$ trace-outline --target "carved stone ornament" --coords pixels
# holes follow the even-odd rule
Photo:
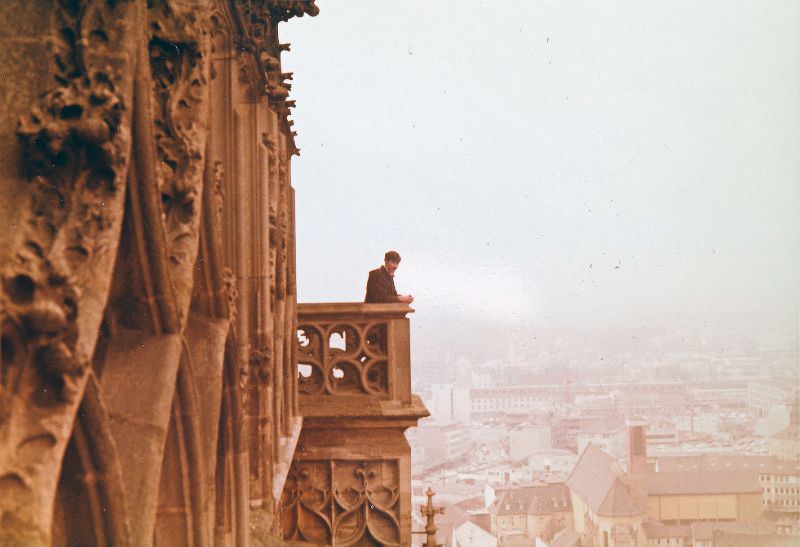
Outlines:
[[[327,461],[294,461],[290,471],[281,501],[281,522],[284,540],[305,541],[319,544],[348,545],[399,545],[400,537],[399,480],[397,460],[375,460],[361,461],[331,460]]]
[[[162,1],[152,3],[149,14],[152,32],[149,43],[149,50],[154,102],[154,137],[157,154],[156,177],[161,200],[162,219],[165,233],[171,280],[180,313],[185,313],[191,296],[194,279],[193,265],[198,249],[205,146],[207,134],[208,80],[209,23],[198,9],[189,9],[176,2]]]
[[[276,239],[274,243],[276,248],[276,258],[274,274],[276,297],[280,300],[284,300],[287,294],[288,252],[288,236],[287,232],[288,222],[288,207],[286,198],[287,190],[286,185],[282,183],[287,179],[281,176],[279,190],[279,199],[277,213]],[[281,175],[284,175],[285,171],[280,171]]]
[[[280,57],[282,52],[290,49],[289,44],[282,44],[278,42],[277,24],[295,16],[316,15],[320,12],[313,0],[234,0],[234,17],[240,30],[238,51],[250,53],[248,58],[240,58],[240,80],[247,85],[248,95],[251,100],[263,93],[267,96],[287,128],[292,124],[288,119],[289,111],[294,105],[294,101],[287,100],[292,85],[286,81],[292,79],[292,73],[282,73]]]
[[[215,222],[217,226],[222,226],[223,220],[225,194],[224,185],[224,167],[222,161],[216,160],[213,166],[213,178],[214,184],[212,190],[213,209]]]
[[[22,161],[30,186],[30,205],[25,215],[20,246],[4,254],[1,267],[2,355],[0,362],[0,484],[0,544],[48,545],[58,472],[86,380],[112,272],[122,218],[130,141],[130,105],[132,64],[129,29],[136,23],[137,11],[126,2],[95,1],[54,3],[53,18],[57,28],[51,34],[54,86],[29,113],[20,119],[17,131],[22,152]]]
[[[315,4],[315,0],[274,0],[269,3],[270,17],[275,21],[287,21],[295,16],[301,17],[306,14],[311,16],[315,16],[319,13],[319,9]]]
[[[313,17],[319,13],[319,9],[315,4],[315,0],[235,0],[233,4],[235,9],[234,15],[238,20],[240,27],[240,47],[258,53],[272,49],[268,38],[276,29],[277,23],[286,21],[296,16],[301,17],[307,14]]]
[[[373,322],[338,324],[323,323],[299,324],[297,353],[301,371],[299,378],[299,392],[303,395],[370,395],[389,396],[387,336],[386,322]]]
[[[232,323],[235,323],[238,314],[237,309],[237,302],[239,295],[237,285],[236,276],[230,268],[226,267],[223,271],[222,274],[228,309],[228,315]]]
[[[251,354],[250,359],[251,369],[257,379],[265,385],[269,385],[272,373],[271,352],[265,348],[266,349],[254,350]]]

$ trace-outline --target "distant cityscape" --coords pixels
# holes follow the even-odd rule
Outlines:
[[[435,490],[435,502],[446,510],[437,520],[439,541],[450,547],[507,546],[724,546],[731,545],[795,546],[800,544],[800,389],[797,332],[786,329],[715,348],[713,343],[698,344],[697,349],[670,349],[670,335],[656,334],[629,351],[615,341],[613,350],[594,358],[568,348],[569,333],[563,339],[542,337],[531,351],[512,341],[503,357],[477,362],[449,353],[439,364],[414,365],[415,391],[421,394],[432,415],[406,434],[412,449],[414,505],[422,505],[426,488]],[[422,531],[423,519],[416,511],[414,528]]]

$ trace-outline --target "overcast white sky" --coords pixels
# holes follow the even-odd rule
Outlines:
[[[800,254],[800,2],[675,1],[665,2],[414,0],[318,0],[320,16],[293,20],[282,27],[282,39],[293,44],[284,57],[284,69],[294,71],[295,121],[302,155],[293,162],[293,184],[297,190],[298,280],[301,301],[361,301],[368,270],[380,264],[384,251],[396,248],[404,257],[396,279],[398,290],[415,294],[417,316],[442,319],[476,317],[542,324],[607,325],[680,320],[727,321],[764,315],[797,325]]]

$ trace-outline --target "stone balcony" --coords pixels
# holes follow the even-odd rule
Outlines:
[[[300,413],[303,418],[302,430],[283,492],[280,510],[283,540],[329,545],[411,545],[411,472],[410,449],[403,432],[429,413],[417,395],[411,394],[409,321],[406,316],[414,310],[404,304],[321,303],[298,305],[298,340],[296,351]]]
[[[306,421],[330,418],[340,423],[343,418],[373,419],[387,421],[409,421],[406,427],[416,424],[416,420],[429,414],[420,399],[411,392],[409,313],[414,312],[408,305],[399,303],[379,304],[349,303],[298,304],[298,339],[297,358],[299,373],[300,413]]]

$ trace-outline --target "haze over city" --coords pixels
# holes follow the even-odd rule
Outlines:
[[[796,145],[800,136],[800,49],[797,36],[800,8],[795,2],[677,2],[655,6],[632,2],[535,2],[501,6],[492,2],[416,1],[399,3],[333,2],[322,6],[325,18],[294,20],[281,37],[295,45],[286,62],[295,73],[292,93],[304,107],[295,113],[301,155],[296,164],[300,301],[349,301],[362,299],[366,272],[380,263],[383,251],[397,248],[404,258],[396,279],[399,290],[415,295],[415,347],[427,350],[446,332],[489,320],[495,325],[606,327],[689,326],[693,329],[745,329],[798,326],[798,270],[800,266],[800,161]],[[332,224],[342,227],[335,235],[324,228]]]
[[[1,0],[0,5],[0,150],[0,545],[109,545],[251,547],[798,547],[800,537],[800,1],[472,0]]]
[[[296,71],[292,92],[304,106],[295,116],[301,155],[295,165],[298,229],[298,292],[300,301],[362,301],[367,272],[380,264],[385,250],[396,249],[404,256],[394,280],[400,293],[415,296],[410,318],[412,385],[432,414],[406,433],[411,445],[414,501],[424,503],[423,491],[431,485],[444,509],[438,536],[452,546],[703,545],[789,545],[800,534],[798,372],[800,237],[800,4],[793,2],[550,2],[412,1],[399,3],[345,2],[322,4],[325,21],[294,21],[282,36],[296,45],[287,64]],[[635,525],[626,518],[645,514]]]

